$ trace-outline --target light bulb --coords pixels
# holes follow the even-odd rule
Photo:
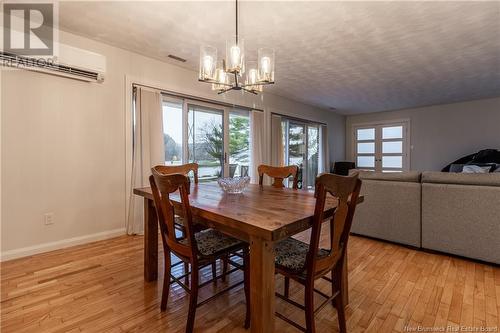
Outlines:
[[[235,67],[239,67],[240,65],[240,60],[241,52],[240,48],[236,45],[234,46],[232,46],[230,50],[231,58],[231,63],[233,68]]]
[[[213,60],[212,56],[208,55],[205,55],[203,58],[203,66],[204,72],[206,77],[210,77],[212,73],[213,61]]]
[[[218,77],[217,81],[221,83],[226,83],[226,74],[224,70],[222,69],[218,69]]]
[[[270,74],[270,70],[271,62],[269,57],[262,57],[261,60],[261,68],[263,73],[266,74]]]
[[[250,84],[254,84],[258,81],[257,78],[257,70],[255,69],[250,69],[248,73],[249,78],[249,82]]]

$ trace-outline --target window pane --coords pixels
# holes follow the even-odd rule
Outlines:
[[[189,162],[195,162],[199,164],[199,171],[198,173],[200,181],[210,181],[222,176],[223,174],[224,149],[223,140],[223,120],[222,111],[216,111],[196,106],[190,106],[188,110],[188,150],[189,154],[188,158]]]
[[[369,153],[374,154],[375,152],[375,143],[358,143],[357,145],[358,153]]]
[[[390,139],[403,138],[403,126],[396,126],[392,127],[384,127],[382,130],[382,138],[385,139]]]
[[[396,141],[392,142],[383,142],[383,153],[403,153],[403,142],[401,141]]]
[[[382,167],[385,168],[402,168],[402,156],[383,156],[382,159]]]
[[[375,138],[375,128],[370,128],[368,129],[358,129],[357,132],[357,140],[374,140]]]
[[[289,121],[288,140],[288,165],[296,165],[299,167],[298,184],[299,188],[302,188],[302,181],[304,165],[305,156],[306,152],[305,137],[305,125],[301,124],[296,124]],[[291,187],[292,183],[290,182],[289,184]],[[291,181],[292,178],[288,178]]]
[[[163,101],[163,128],[164,136],[165,158],[165,164],[170,165],[178,165],[182,164],[182,154],[183,150],[182,141],[182,101],[177,102]]]
[[[229,176],[231,177],[248,176],[250,153],[249,137],[250,133],[250,126],[249,111],[230,111],[229,120],[229,154],[230,152],[229,161]]]
[[[308,142],[307,153],[307,188],[314,188],[315,184],[315,180],[318,173],[319,144],[319,131],[318,126],[314,126],[308,125],[307,129],[307,133],[308,137],[307,138]]]
[[[358,156],[357,159],[357,167],[364,168],[374,168],[375,166],[375,157],[373,156]]]

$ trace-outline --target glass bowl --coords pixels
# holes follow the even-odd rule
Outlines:
[[[235,177],[233,178],[227,177],[225,178],[219,178],[217,181],[219,185],[226,193],[237,194],[242,193],[250,181],[250,177]]]

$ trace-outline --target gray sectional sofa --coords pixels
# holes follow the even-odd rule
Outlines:
[[[354,233],[391,241],[411,246],[420,247],[421,239],[420,233],[421,225],[421,192],[420,173],[416,172],[400,173],[384,173],[360,171],[360,177],[363,181],[361,193],[364,197],[364,202],[357,207],[351,230]]]
[[[360,177],[363,181],[362,192],[364,203],[358,206],[352,227],[352,233],[381,239],[421,248],[439,251],[494,263],[500,264],[500,173],[474,174],[430,172],[383,173],[359,171]]]

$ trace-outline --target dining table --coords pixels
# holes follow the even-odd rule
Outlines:
[[[316,199],[313,191],[249,184],[242,194],[225,193],[215,181],[205,183],[191,184],[189,198],[193,217],[198,221],[225,234],[247,242],[250,247],[250,286],[251,332],[274,332],[275,270],[274,246],[277,242],[304,231],[310,228],[313,220]],[[156,281],[158,277],[158,221],[150,187],[135,188],[133,193],[144,198],[144,279],[149,282]],[[344,257],[342,280],[344,305],[348,304],[347,269],[347,253]],[[333,215],[337,206],[337,200],[330,195],[326,202],[324,215],[325,219]],[[182,207],[178,193],[169,195],[175,210],[181,211]],[[362,202],[364,197],[360,197],[358,202]]]

